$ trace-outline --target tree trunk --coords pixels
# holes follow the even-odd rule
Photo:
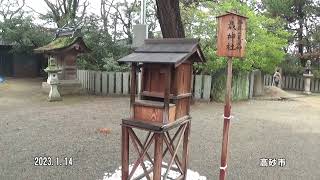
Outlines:
[[[300,61],[302,64],[302,66],[304,66],[306,61],[303,57],[304,50],[303,37],[304,20],[303,5],[304,7],[303,3],[298,3],[297,6],[298,6],[297,9],[298,21],[299,27],[297,31],[298,35],[298,50],[300,57]]]
[[[161,29],[163,37],[164,38],[184,38],[185,34],[183,26],[181,19],[179,4],[179,0],[156,0],[157,8],[157,15]]]

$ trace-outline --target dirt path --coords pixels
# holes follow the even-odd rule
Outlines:
[[[129,99],[124,97],[73,96],[64,98],[62,102],[49,103],[45,101],[47,95],[39,93],[40,84],[39,80],[9,80],[6,85],[0,84],[0,179],[33,179],[102,179],[105,172],[113,172],[120,164],[120,119],[127,116],[129,111]],[[299,97],[292,101],[249,101],[234,103],[232,108],[235,118],[232,122],[230,136],[230,149],[228,179],[235,180],[274,180],[298,180],[302,179],[315,180],[319,179],[320,175],[319,167],[320,161],[320,96]],[[210,180],[217,179],[219,173],[222,126],[222,120],[223,104],[211,103],[195,103],[192,107],[192,114],[193,118],[192,125],[190,155],[190,169],[196,171],[205,176]],[[34,166],[34,160],[35,156],[50,156],[54,158],[73,157],[73,166],[56,166],[44,167]],[[260,158],[285,158],[287,165],[283,167],[259,167]],[[97,128],[110,128],[112,133],[105,135],[97,132]]]

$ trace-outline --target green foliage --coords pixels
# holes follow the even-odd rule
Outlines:
[[[315,69],[313,70],[312,71],[312,72],[314,76],[314,78],[319,79],[320,79],[320,70],[319,69]]]
[[[263,0],[262,3],[265,8],[265,14],[271,17],[278,17],[283,19],[283,25],[288,31],[292,32],[293,36],[288,39],[288,43],[292,46],[290,50],[293,55],[294,50],[298,52],[300,61],[302,62],[303,67],[307,60],[312,60],[317,58],[318,56],[320,40],[319,37],[319,31],[320,27],[319,25],[320,21],[319,16],[320,8],[320,4],[318,0]],[[306,53],[310,55],[305,55]]]
[[[182,7],[182,13],[187,36],[192,37],[200,37],[204,52],[208,62],[205,64],[196,66],[198,72],[201,71],[204,73],[215,73],[226,67],[226,62],[225,58],[217,57],[215,44],[216,40],[216,25],[215,16],[234,9],[236,7],[240,14],[247,16],[249,18],[247,24],[247,36],[246,57],[242,60],[235,59],[234,64],[234,70],[239,72],[252,70],[253,69],[260,69],[267,72],[273,72],[276,66],[284,59],[285,53],[283,48],[287,46],[287,40],[290,34],[284,30],[280,19],[269,18],[260,13],[254,11],[246,3],[241,3],[235,0],[229,0],[218,4],[214,2],[207,2],[201,3],[197,6]]]
[[[105,31],[98,26],[95,21],[91,21],[91,23],[83,27],[84,40],[86,44],[91,50],[91,52],[83,55],[79,58],[78,63],[79,68],[83,69],[100,70],[121,71],[125,71],[128,67],[125,65],[119,65],[116,60],[130,53],[130,48],[122,45],[117,44],[116,42],[112,41],[112,37]]]
[[[248,89],[248,85],[249,81],[247,77],[249,73],[242,73],[236,72],[238,73],[234,73],[232,81],[233,86],[232,87],[232,100],[243,100],[248,98],[248,94],[249,90]],[[226,78],[225,73],[218,73],[214,75],[213,87],[212,92],[212,99],[213,99],[218,102],[223,102],[225,97],[226,87]]]
[[[279,67],[282,69],[282,74],[284,75],[301,77],[302,75],[305,71],[305,65],[302,65],[301,62],[298,57],[297,57],[293,55],[287,55],[285,59],[286,60],[282,62]],[[311,70],[314,77],[315,78],[319,79],[320,77],[320,68],[319,64],[315,63],[317,62],[315,61],[312,62]]]
[[[17,18],[7,19],[1,22],[0,23],[0,36],[2,40],[9,44],[13,44],[13,48],[12,52],[17,53],[24,53],[31,54],[34,48],[42,46],[48,43],[53,38],[50,32],[49,32],[45,29],[34,24],[33,23],[31,17],[28,17],[24,18]]]
[[[282,73],[283,75],[296,76],[300,76],[302,75],[304,71],[304,67],[302,67],[300,60],[296,57],[295,56],[287,55],[285,59],[280,65],[281,69],[282,69]]]
[[[68,46],[74,43],[77,39],[77,38],[66,36],[61,36],[63,37],[59,37],[53,40],[53,41],[46,45],[42,47],[36,49],[39,50],[49,50],[63,48]]]

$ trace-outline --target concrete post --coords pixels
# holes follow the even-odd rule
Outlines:
[[[253,92],[253,96],[261,96],[263,93],[263,88],[262,75],[260,70],[255,70],[254,73],[254,77]]]

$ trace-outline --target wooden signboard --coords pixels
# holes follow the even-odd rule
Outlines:
[[[219,56],[230,57],[235,57],[240,58],[245,56],[245,47],[246,43],[245,39],[246,33],[246,23],[247,17],[230,12],[229,12],[225,14],[217,17],[218,23],[217,44],[217,55]]]
[[[246,25],[247,17],[230,12],[225,14],[217,17],[218,23],[217,49],[217,56],[221,56],[228,57],[227,60],[228,65],[227,68],[226,94],[225,99],[224,117],[223,134],[221,156],[221,160],[220,173],[219,180],[225,180],[226,175],[227,163],[228,152],[229,130],[230,121],[232,118],[231,114],[232,86],[232,61],[233,57],[239,58],[244,57],[245,53],[245,41]]]

